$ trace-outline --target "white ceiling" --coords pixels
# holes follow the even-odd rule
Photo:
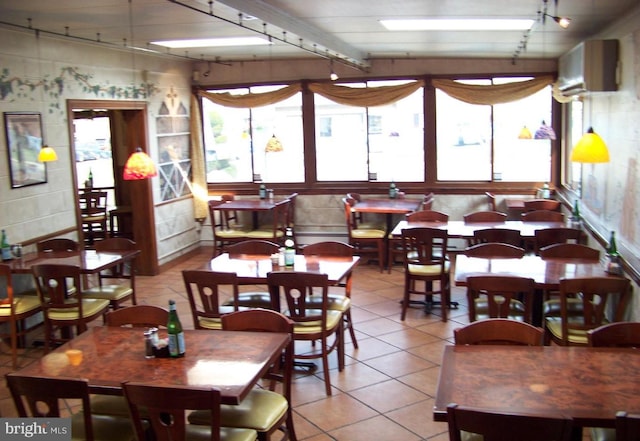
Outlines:
[[[242,0],[99,0],[0,0],[0,26],[30,32],[36,29],[51,35],[66,36],[121,47],[127,44],[167,53],[167,49],[148,44],[155,40],[244,36],[255,36],[264,31],[272,37],[273,45],[218,48],[180,49],[169,50],[171,55],[211,61],[229,61],[277,58],[307,58],[317,56],[336,58],[358,65],[366,66],[372,58],[462,57],[517,58],[555,58],[596,33],[640,4],[640,0],[556,0],[548,0],[548,14],[571,17],[571,26],[565,31],[549,18],[542,24],[538,11],[544,9],[544,0]],[[513,18],[537,20],[528,38],[520,31],[392,32],[385,29],[378,20],[394,18]],[[526,48],[516,53],[526,39]]]

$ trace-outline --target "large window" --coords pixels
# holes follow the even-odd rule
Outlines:
[[[420,182],[424,180],[424,141],[423,90],[419,90],[410,95],[391,104],[372,107],[359,107],[338,104],[317,94],[315,98],[316,136],[316,164],[318,181],[373,181]],[[349,83],[341,86],[361,88],[400,85],[407,81],[372,81],[365,83]]]
[[[548,132],[544,129],[551,120],[551,88],[546,86],[543,90],[521,100],[492,106],[471,104],[456,99],[439,90],[436,91],[437,136],[437,179],[441,181],[471,181],[548,182],[551,176],[551,139],[539,139]],[[489,80],[463,81],[467,84],[484,85],[526,80],[527,78],[508,79],[504,78]],[[519,139],[519,135],[524,126],[532,133],[532,139]]]
[[[266,182],[304,182],[304,174],[301,93],[298,93],[292,97],[278,103],[254,108],[233,108],[216,104],[207,99],[203,99],[203,125],[207,179],[208,183],[247,182],[261,181]],[[232,94],[261,93],[277,89],[278,87],[259,86],[255,87],[216,92],[228,92]]]

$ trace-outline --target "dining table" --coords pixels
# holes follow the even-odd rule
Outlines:
[[[217,210],[228,211],[243,211],[252,213],[252,223],[253,229],[257,229],[259,225],[259,213],[264,212],[268,212],[274,209],[278,203],[283,202],[287,198],[275,198],[255,199],[235,199],[226,201],[222,204],[216,207]]]
[[[144,328],[135,328],[104,326],[95,326],[16,372],[17,375],[42,378],[87,378],[91,394],[122,395],[122,383],[128,381],[166,387],[212,387],[220,390],[222,402],[226,404],[239,404],[280,355],[291,339],[289,334],[257,332],[209,330],[184,330],[186,354],[179,358],[145,358]],[[82,351],[82,361],[77,365],[72,365],[66,352],[71,349]],[[166,331],[160,330],[160,339],[164,338]]]
[[[446,408],[449,403],[507,412],[540,413],[564,415],[573,418],[573,423],[579,429],[583,427],[614,427],[616,413],[622,410],[634,413],[640,413],[640,351],[628,348],[606,348],[545,346],[475,345],[447,345],[444,350],[433,411],[434,421],[447,421]],[[580,439],[581,430],[576,430],[575,438]]]
[[[402,198],[390,199],[392,198],[369,198],[358,201],[351,209],[354,212],[386,214],[386,231],[387,235],[392,229],[393,221],[393,215],[402,214],[407,214],[419,210],[423,200],[416,199]]]
[[[219,272],[229,272],[236,273],[240,284],[265,284],[267,280],[267,273],[274,271],[292,271],[322,273],[328,276],[329,284],[334,285],[351,278],[354,269],[360,260],[359,256],[342,257],[334,256],[320,256],[295,254],[293,267],[280,266],[273,263],[270,255],[252,254],[235,254],[223,253],[209,260],[202,269]]]

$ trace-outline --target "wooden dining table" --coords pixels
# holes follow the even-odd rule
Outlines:
[[[526,255],[521,258],[489,258],[471,257],[458,253],[455,257],[454,282],[456,286],[467,286],[467,277],[482,275],[504,275],[530,278],[534,280],[536,291],[532,307],[533,317],[533,325],[542,326],[543,291],[558,290],[561,279],[566,278],[593,277],[603,277],[608,275],[605,270],[605,266],[599,260],[566,258],[542,258],[537,255]]]
[[[623,410],[632,413],[640,413],[640,350],[625,348],[593,348],[585,347],[484,345],[454,346],[448,345],[444,350],[433,411],[434,421],[446,421],[446,406],[451,403],[508,412],[541,413],[571,416],[576,427],[614,427],[616,412]]]
[[[55,378],[62,377],[88,379],[90,393],[116,395],[122,395],[121,384],[126,381],[137,382],[166,387],[212,387],[220,390],[222,402],[226,404],[239,404],[272,364],[276,361],[291,339],[288,333],[245,332],[206,330],[185,330],[186,354],[180,358],[145,358],[145,342],[142,328],[100,326],[92,328],[18,371],[17,375],[42,378]],[[80,349],[83,353],[82,361],[78,366],[71,365],[65,352],[69,349]],[[160,338],[166,337],[161,329]]]
[[[274,198],[268,199],[236,199],[230,200],[216,207],[217,210],[230,211],[243,211],[252,213],[252,221],[253,229],[258,228],[259,222],[258,216],[260,212],[268,212],[274,209],[278,203],[279,203],[287,199],[285,198]]]
[[[466,223],[463,221],[433,222],[411,222],[403,220],[396,224],[391,233],[394,237],[401,237],[403,229],[414,228],[431,228],[446,229],[450,238],[456,238],[467,239],[472,238],[476,230],[495,228],[518,230],[523,238],[533,239],[535,235],[535,230],[550,228],[562,228],[568,226],[563,222],[532,222],[512,221],[508,220],[503,222],[470,222]]]
[[[386,214],[386,231],[387,235],[392,229],[393,223],[393,215],[402,214],[407,214],[418,210],[423,200],[400,198],[401,199],[380,198],[378,199],[363,199],[355,204],[351,209],[354,212]]]
[[[26,254],[21,258],[5,262],[10,266],[12,274],[31,274],[31,270],[34,265],[45,264],[57,264],[78,266],[82,274],[94,274],[127,261],[139,255],[141,250],[104,251],[88,250],[82,250],[76,251],[46,251]]]
[[[330,284],[337,284],[352,277],[352,272],[360,260],[360,256],[344,257],[310,256],[297,254],[294,259],[294,267],[281,267],[272,263],[271,256],[254,254],[235,254],[223,253],[210,260],[203,269],[219,272],[229,272],[236,273],[240,284],[266,284],[268,273],[274,271],[297,271],[327,274]]]

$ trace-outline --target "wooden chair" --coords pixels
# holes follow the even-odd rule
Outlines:
[[[79,243],[71,239],[63,238],[54,238],[38,242],[36,246],[38,252],[48,252],[71,251],[79,251],[80,247]]]
[[[464,223],[485,222],[505,222],[507,219],[507,214],[502,212],[494,211],[479,211],[477,212],[469,213],[463,216]]]
[[[640,437],[640,413],[631,414],[624,411],[620,411],[616,413],[615,434],[615,441],[637,441]]]
[[[588,342],[587,332],[606,324],[608,320],[605,314],[610,301],[613,308],[613,322],[623,321],[631,293],[630,282],[627,278],[613,277],[585,277],[581,278],[565,279],[560,280],[560,291],[559,295],[561,311],[559,317],[551,316],[545,317],[545,345],[552,341],[560,346],[579,345],[586,346]],[[580,303],[579,313],[570,314],[568,304],[569,298]]]
[[[148,305],[132,305],[107,312],[105,316],[105,321],[107,326],[121,327],[120,326],[143,328],[148,328],[152,327],[161,328],[166,328],[168,320],[169,314],[168,310],[160,306]],[[91,395],[90,404],[93,415],[107,415],[118,416],[129,418],[129,409],[126,400],[123,396],[99,394]]]
[[[487,228],[483,229],[475,230],[473,234],[473,238],[469,240],[469,245],[471,246],[483,243],[498,243],[509,244],[518,247],[522,247],[523,243],[523,239],[519,230],[515,230],[504,228]]]
[[[276,243],[264,240],[251,239],[232,244],[227,247],[227,251],[230,256],[239,255],[252,255],[269,256],[279,252],[280,246]],[[268,309],[272,308],[271,296],[265,286],[265,291],[259,291],[255,290],[239,292],[237,299],[237,304],[239,308],[261,308]],[[223,306],[234,306],[234,298],[229,298],[223,302]]]
[[[494,193],[490,192],[485,192],[486,198],[487,196],[488,210],[491,211],[497,211],[496,197]]]
[[[531,200],[524,200],[524,211],[527,212],[541,210],[560,211],[561,205],[560,201],[549,199],[535,199]]]
[[[328,309],[328,278],[326,274],[290,271],[276,271],[268,274],[267,279],[272,299],[276,299],[275,310],[279,311],[283,310],[290,319],[295,323],[293,337],[296,342],[305,341],[314,343],[317,347],[312,352],[294,351],[294,359],[321,359],[326,395],[332,395],[328,357],[331,352],[336,351],[338,356],[338,368],[341,372],[344,367],[344,350],[343,321],[342,312]],[[309,303],[309,296],[321,296],[321,303],[315,302]],[[284,310],[280,306],[280,301],[281,293],[286,303]]]
[[[543,329],[521,321],[502,318],[491,318],[473,322],[463,327],[454,330],[454,339],[456,345],[515,345],[542,346],[544,333]]]
[[[215,389],[199,388],[188,388],[173,386],[154,386],[146,384],[129,382],[122,385],[125,396],[127,400],[136,434],[138,440],[146,440],[145,425],[149,420],[153,434],[152,439],[159,441],[184,441],[188,440],[233,441],[255,441],[257,437],[256,431],[251,429],[228,428],[220,426],[220,391]],[[189,410],[207,410],[211,413],[210,423],[205,425],[188,424],[186,415]]]
[[[545,228],[543,229],[538,229],[534,231],[534,250],[536,254],[539,254],[540,249],[554,244],[565,243],[579,243],[583,232],[579,229],[571,228]]]
[[[284,434],[284,439],[296,441],[291,398],[291,386],[293,371],[293,338],[275,366],[262,378],[270,383],[269,389],[255,388],[242,401],[239,405],[220,405],[220,424],[224,427],[233,427],[255,429],[258,434],[258,440],[263,441],[270,440],[273,433],[279,430]],[[275,311],[262,309],[255,309],[236,312],[222,316],[222,329],[232,331],[273,332],[293,334],[294,323],[284,315]],[[191,424],[209,425],[211,421],[211,411],[192,411],[187,418]],[[281,383],[282,393],[275,392],[275,382]]]
[[[194,327],[194,329],[222,329],[221,319],[221,315],[238,310],[238,288],[237,275],[234,273],[227,273],[202,270],[183,270],[182,274],[189,301]],[[234,306],[221,306],[221,296],[223,292],[223,288],[232,291]]]
[[[606,324],[594,329],[587,331],[587,335],[588,345],[594,347],[627,347],[640,348],[640,322],[615,322]]]
[[[440,295],[440,305],[443,323],[447,321],[447,310],[452,307],[457,307],[457,303],[451,303],[450,284],[450,263],[446,258],[447,243],[448,237],[447,231],[435,228],[412,228],[402,230],[402,240],[404,252],[404,267],[405,279],[402,305],[401,320],[405,320],[407,309],[410,304],[419,304],[424,306],[426,313],[430,313],[433,306],[438,303],[432,300],[434,295]],[[411,300],[412,295],[422,295],[422,300]],[[416,282],[424,282],[424,289],[418,289]],[[433,282],[438,282],[439,290],[434,289]]]
[[[270,223],[261,226],[254,230],[247,232],[246,237],[248,239],[253,239],[266,240],[278,243],[282,243],[284,239],[285,233],[288,225],[290,213],[291,200],[286,199],[276,203],[275,208],[271,212],[272,217]]]
[[[574,259],[580,261],[591,260],[598,261],[600,257],[600,251],[581,244],[569,243],[562,243],[545,246],[537,252],[544,259],[552,259],[556,258],[565,259]],[[561,307],[558,290],[544,290],[543,295],[543,316],[560,316]],[[566,303],[568,315],[572,315],[576,314],[581,315],[581,301],[568,297]]]
[[[107,213],[107,199],[108,193],[105,191],[86,191],[79,194],[78,198],[79,202],[82,227],[85,238],[85,244],[90,246],[94,245],[97,239],[104,239],[109,237],[109,231],[107,225],[108,214]]]
[[[52,344],[63,343],[71,339],[70,331],[74,326],[79,334],[85,331],[88,323],[105,314],[109,307],[109,301],[104,299],[84,298],[80,282],[80,270],[77,266],[57,264],[41,264],[32,266],[32,273],[35,279],[39,299],[44,316],[45,334],[45,353],[49,352]],[[73,284],[77,287],[76,292],[70,296],[67,290],[68,280],[73,280]],[[55,337],[58,330],[61,337]]]
[[[102,299],[108,300],[111,308],[114,309],[120,308],[122,303],[130,300],[134,306],[137,304],[135,284],[136,266],[136,258],[135,256],[119,264],[98,273],[98,286],[92,287],[84,290],[84,297]],[[126,238],[120,237],[118,238],[109,238],[96,242],[94,246],[97,252],[122,251],[131,251],[138,250],[137,244],[133,241]],[[120,283],[105,283],[105,281],[110,282],[122,282]]]
[[[409,222],[439,222],[444,223],[448,222],[449,218],[448,214],[433,210],[423,210],[410,213],[405,216],[405,220]]]
[[[469,313],[469,321],[473,322],[486,318],[507,318],[521,321],[531,324],[532,320],[533,305],[535,290],[535,284],[533,279],[513,276],[491,275],[467,277],[467,294]]]
[[[132,305],[107,312],[105,316],[105,322],[107,326],[112,326],[116,327],[121,326],[146,327],[166,327],[169,316],[168,310],[162,307],[153,305]]]
[[[522,258],[525,254],[524,248],[505,243],[487,242],[489,243],[481,243],[467,248],[464,252],[465,255],[469,257],[496,258]]]
[[[543,259],[560,258],[574,259],[595,260],[599,260],[600,256],[600,251],[582,244],[568,243],[562,243],[560,244],[554,244],[541,248],[538,253]]]
[[[6,297],[0,299],[0,322],[3,326],[0,329],[0,338],[10,338],[10,344],[13,370],[17,369],[17,350],[19,340],[23,340],[27,333],[40,326],[40,322],[27,326],[27,319],[41,312],[41,306],[37,295],[15,295],[13,289],[11,268],[8,265],[0,264],[0,281],[5,280],[0,285],[6,286]]]
[[[328,295],[328,308],[332,310],[337,310],[343,312],[345,330],[349,331],[354,348],[358,350],[358,344],[355,333],[354,326],[351,314],[351,307],[352,271],[345,276],[345,282],[338,285],[345,288],[344,295],[330,292]],[[323,241],[305,246],[302,251],[305,256],[340,257],[347,257],[351,258],[353,255],[353,247],[342,242],[330,241]],[[322,299],[318,296],[313,296],[309,299],[311,303],[315,302],[320,303]]]
[[[248,230],[235,222],[235,213],[220,209],[221,205],[225,204],[226,200],[209,200],[208,206],[213,236],[213,258],[225,251],[228,244],[239,242],[247,239]]]
[[[545,210],[536,210],[522,213],[521,218],[522,222],[565,222],[565,217],[563,213],[557,211]]]
[[[92,414],[89,402],[89,390],[88,381],[84,379],[26,377],[15,373],[8,373],[5,378],[18,414],[22,418],[40,418],[48,420],[65,417],[62,410],[67,408],[61,406],[61,400],[79,400],[82,410],[71,415],[71,431],[74,439],[92,441],[114,441],[118,440],[129,441],[136,438],[129,418]],[[146,426],[141,426],[141,434],[146,435]],[[70,433],[68,439],[72,439]]]
[[[349,244],[354,247],[354,254],[363,255],[370,255],[377,259],[379,263],[380,272],[382,272],[384,267],[385,245],[385,240],[386,232],[382,229],[372,229],[362,227],[354,223],[353,213],[352,208],[356,200],[347,197],[342,199],[345,212],[345,219],[347,226]]]
[[[491,410],[462,406],[452,403],[447,406],[447,416],[450,441],[459,441],[476,438],[491,441],[569,441],[572,435],[573,423],[571,418],[556,414],[530,414],[510,412],[511,413],[497,412]]]
[[[365,213],[354,211],[352,211],[352,223],[354,228],[369,229],[373,229],[384,230],[385,226],[383,222],[379,221],[373,221],[365,219]],[[349,192],[345,197],[353,199],[352,206],[362,201],[362,197],[360,193]]]

